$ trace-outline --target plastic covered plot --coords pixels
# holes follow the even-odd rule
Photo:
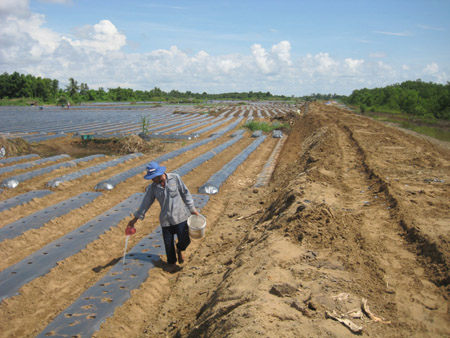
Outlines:
[[[189,126],[205,117],[201,116],[194,116],[196,117],[191,117],[184,121],[183,122],[183,123],[173,126],[169,128],[166,128],[160,131],[158,134],[161,133],[166,133],[172,130],[180,129],[181,128],[187,126]]]
[[[69,132],[86,129],[103,128],[102,125],[116,123],[119,121],[135,121],[139,124],[139,116],[142,114],[143,106],[137,107],[133,107],[129,105],[125,107],[114,107],[102,107],[98,108],[86,107],[73,107],[73,110],[77,110],[75,115],[72,110],[64,110],[59,107],[46,107],[37,114],[34,113],[36,109],[27,110],[23,108],[6,109],[0,108],[0,120],[3,122],[0,125],[0,131],[11,132],[19,131],[57,133],[62,131]],[[152,107],[145,107],[148,113],[154,115],[171,117],[173,109],[169,109]]]
[[[113,133],[109,134],[103,133],[96,133],[92,135],[92,139],[100,139],[117,138],[121,138],[126,136],[125,133]],[[87,135],[82,135],[85,136]]]
[[[211,137],[216,136],[220,136],[235,128],[235,127],[239,125],[243,118],[241,117],[240,116],[237,120],[225,127],[221,129],[215,133],[212,134]],[[199,131],[200,134],[203,131]]]
[[[61,160],[61,159],[70,158],[70,156],[66,154],[61,154],[63,155],[58,155],[29,162],[25,163],[18,164],[11,166],[4,167],[0,168],[0,174],[1,174],[21,169],[27,169],[44,163]]]
[[[6,164],[19,161],[35,158],[40,156],[36,154],[28,154],[30,155],[25,155],[16,157],[12,157],[3,159],[0,160],[0,164]]]
[[[97,239],[105,232],[115,226],[137,209],[142,201],[144,193],[136,193],[130,197],[104,213],[69,233],[47,245],[21,261],[0,272],[0,300],[16,295],[21,287],[32,280],[49,272],[58,262],[63,260],[68,257],[77,253],[83,249],[91,242]]]
[[[38,229],[51,220],[68,213],[72,210],[79,208],[92,201],[103,193],[98,192],[86,192],[74,197],[73,197],[32,214],[32,215],[22,218],[17,221],[4,226],[5,227],[0,228],[0,241],[13,238],[19,236],[24,232],[31,229]]]
[[[50,135],[46,135],[31,137],[24,138],[24,140],[30,143],[43,141],[57,138],[66,137],[66,134],[54,134]]]
[[[144,134],[139,136],[146,140],[155,139],[185,139],[190,140],[196,138],[200,137],[199,136],[198,134],[182,135],[172,134]]]
[[[251,137],[256,138],[261,137],[263,134],[262,130],[257,130],[253,132],[251,136]]]
[[[9,199],[4,201],[0,201],[0,212],[7,210],[18,205],[24,204],[30,201],[34,198],[40,198],[52,193],[52,191],[48,190],[35,190]]]
[[[243,135],[245,132],[245,130],[244,129],[240,129],[230,135],[230,137],[234,137]]]
[[[2,181],[0,185],[11,189],[16,188],[19,184],[19,183],[47,173],[49,173],[55,170],[62,168],[72,167],[77,165],[78,163],[88,161],[94,158],[103,156],[105,155],[99,154],[97,155],[91,155],[84,158],[81,158],[57,164],[29,172],[23,174],[10,177]]]
[[[273,138],[282,138],[283,136],[283,134],[281,130],[273,130],[272,135]]]
[[[91,337],[105,320],[113,315],[116,308],[122,305],[130,296],[132,290],[136,289],[145,282],[155,265],[165,253],[160,225],[156,230],[135,245],[108,273],[94,285],[83,293],[76,301],[57,316],[37,337]],[[209,196],[192,195],[197,209],[201,210],[209,200]]]
[[[227,122],[228,122],[233,119],[233,117],[229,117],[222,120],[212,124],[213,125],[208,126],[197,131],[196,133],[200,134],[200,135],[204,133],[212,130]]]
[[[81,162],[86,162],[96,158],[106,156],[102,154],[97,154],[61,163],[50,166],[29,172],[19,175],[8,178],[2,181],[0,185],[9,188],[16,188],[19,184],[19,183],[44,174],[49,173],[55,170],[65,167],[72,167],[76,165]]]
[[[203,185],[199,189],[199,193],[210,194],[218,194],[220,187],[223,183],[237,168],[257,147],[265,140],[266,136],[262,136],[257,139],[229,162],[220,170],[211,176],[209,180]]]
[[[255,184],[254,187],[262,187],[267,185],[270,179],[271,178],[276,165],[277,159],[281,151],[282,147],[286,140],[286,138],[281,138],[278,142],[264,166],[261,172],[258,176]]]
[[[240,140],[244,136],[238,136],[233,138],[196,158],[173,171],[175,173],[181,176],[185,175],[191,171],[205,162],[213,158],[221,152],[223,151]]]
[[[53,187],[57,187],[61,183],[73,180],[98,172],[125,162],[132,159],[142,156],[141,152],[132,154],[126,155],[101,164],[80,170],[76,172],[59,177],[54,179],[47,183],[47,186]]]
[[[173,133],[177,135],[184,134],[189,131],[200,128],[200,127],[211,123],[212,122],[211,119],[217,119],[211,116],[212,117],[207,117],[202,120],[202,122],[197,122],[193,125],[191,125],[188,127]]]
[[[144,172],[146,168],[147,164],[143,164],[127,171],[123,172],[108,179],[100,182],[95,186],[95,190],[110,190],[114,189],[116,185],[124,181],[129,178],[133,177]],[[159,163],[161,163],[177,156],[185,152],[196,148],[201,146],[214,140],[216,138],[208,138],[186,146],[171,152],[153,160]]]
[[[154,133],[158,131],[158,133],[162,133],[166,132],[166,129],[176,126],[180,126],[185,120],[189,118],[189,116],[185,116],[187,117],[178,117],[175,119],[169,119],[161,121],[158,127],[153,127],[148,129],[148,132],[150,132]],[[175,120],[174,121],[176,122],[166,123],[169,122]]]

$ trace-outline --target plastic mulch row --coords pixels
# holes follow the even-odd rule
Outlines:
[[[113,167],[132,159],[139,157],[143,155],[142,153],[132,153],[134,154],[129,154],[94,166],[79,170],[79,171],[59,177],[52,180],[47,183],[47,186],[56,187],[60,184],[64,182],[74,180],[106,169],[107,168]]]
[[[108,317],[112,316],[116,308],[124,303],[131,296],[131,291],[137,288],[146,281],[153,268],[160,265],[160,256],[165,254],[164,244],[162,238],[160,225],[156,230],[135,245],[126,255],[124,260],[120,259],[110,271],[92,287],[87,290],[71,305],[57,316],[37,337],[91,337],[93,334]],[[193,195],[196,207],[199,211],[206,205],[210,197],[206,195]]]
[[[52,193],[52,191],[48,190],[36,190],[34,191],[28,192],[18,196],[16,196],[4,201],[0,201],[0,212],[7,210],[11,208],[19,205],[24,204],[30,201],[34,198],[40,198]]]
[[[242,119],[237,119],[236,121],[224,128],[220,130],[212,136],[208,138],[186,146],[166,154],[154,160],[159,163],[166,161],[175,157],[189,150],[192,150],[203,145],[213,141],[218,138],[222,135],[236,127]],[[112,177],[106,180],[101,181],[95,186],[95,190],[110,190],[114,189],[116,185],[130,178],[142,173],[146,168],[146,164],[144,164],[126,171]]]
[[[38,277],[46,274],[60,261],[79,252],[91,242],[99,238],[99,236],[110,229],[115,226],[137,209],[141,202],[144,194],[142,193],[136,193],[125,200],[99,216],[49,244],[17,263],[0,272],[0,300],[16,295],[19,291],[20,287]]]
[[[181,176],[185,175],[191,171],[205,162],[213,158],[226,149],[240,140],[244,136],[238,136],[231,139],[209,151],[201,155],[173,171],[175,173]]]
[[[86,162],[96,158],[104,156],[103,154],[96,154],[98,155],[93,155],[68,161],[62,163],[58,163],[53,165],[28,172],[18,175],[10,177],[2,181],[0,185],[4,187],[12,188],[16,188],[20,183],[38,176],[46,174],[61,168],[68,167],[72,167],[76,166],[79,162]]]
[[[199,193],[204,194],[217,194],[221,185],[254,150],[265,140],[266,136],[265,135],[257,139],[229,162],[220,170],[213,175],[211,177],[208,181],[199,188]]]
[[[11,166],[4,167],[0,168],[0,174],[1,174],[21,169],[27,169],[32,167],[38,165],[48,162],[55,161],[66,158],[69,158],[70,156],[66,154],[61,154],[63,155],[58,155],[41,159],[34,161],[23,163],[18,164]]]
[[[20,161],[28,159],[30,159],[35,158],[40,156],[36,154],[28,154],[30,155],[26,155],[15,157],[5,158],[0,160],[0,164],[5,164],[13,162]]]
[[[103,193],[97,192],[85,192],[76,196],[34,213],[29,216],[20,219],[12,223],[6,225],[0,229],[0,242],[6,239],[10,239],[19,236],[24,232],[31,229],[38,229],[51,220],[66,214],[75,209],[79,208],[92,201]]]

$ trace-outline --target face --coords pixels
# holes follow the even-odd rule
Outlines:
[[[165,174],[158,176],[152,179],[153,182],[157,184],[159,184],[165,181]]]

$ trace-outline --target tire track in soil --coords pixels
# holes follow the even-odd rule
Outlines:
[[[353,250],[358,252],[359,261],[349,262],[351,266],[356,264],[354,271],[362,269],[366,272],[359,271],[358,279],[362,278],[366,280],[359,285],[372,285],[373,290],[367,290],[374,292],[386,292],[386,301],[397,305],[402,304],[395,301],[395,296],[407,299],[412,295],[401,294],[391,297],[394,293],[392,287],[402,286],[400,290],[408,290],[410,285],[415,285],[417,281],[414,271],[408,270],[409,266],[414,266],[415,257],[407,248],[399,233],[398,222],[396,218],[391,217],[389,198],[385,196],[382,182],[372,175],[364,160],[363,151],[353,137],[347,125],[338,130],[340,147],[344,156],[342,163],[352,163],[353,167],[348,168],[342,173],[343,181],[347,183],[345,188],[348,196],[355,196],[355,198],[348,200],[346,208],[357,211],[361,219],[360,228],[354,229],[356,242],[348,244],[354,246]],[[407,309],[398,309],[400,313],[409,315]],[[370,293],[366,296],[370,299],[374,298]]]
[[[180,337],[201,335],[215,337],[228,336],[270,336],[282,332],[288,337],[295,337],[299,330],[313,336],[352,336],[340,324],[324,319],[324,310],[335,295],[346,291],[368,299],[373,312],[393,322],[389,325],[361,320],[366,334],[379,337],[408,335],[420,337],[434,334],[441,336],[448,332],[447,302],[438,289],[432,285],[403,237],[398,216],[398,204],[393,204],[391,193],[375,171],[367,151],[354,135],[355,130],[374,129],[372,125],[353,116],[348,118],[333,111],[327,114],[311,110],[302,133],[292,133],[285,145],[287,157],[281,159],[270,190],[265,190],[266,199],[258,199],[247,192],[234,193],[227,203],[228,213],[216,225],[217,232],[209,234],[209,244],[202,242],[190,261],[193,266],[178,276],[172,296],[164,300],[156,316],[148,316],[149,324],[144,332],[146,337],[161,336]],[[277,298],[268,296],[272,284],[282,281],[301,288],[295,297]],[[251,217],[248,222],[240,221],[232,213],[250,215],[255,209],[255,201],[269,207],[270,219]],[[308,293],[314,308],[314,314],[308,307],[302,317],[298,312],[286,309],[293,299],[308,299]],[[307,207],[302,212],[297,209],[299,203]],[[234,304],[239,307],[221,313]],[[244,213],[239,206],[246,206]],[[250,302],[242,302],[249,296]],[[369,155],[378,156],[375,151]]]
[[[417,269],[417,258],[410,245],[405,239],[401,225],[403,221],[399,216],[398,203],[390,193],[386,183],[381,179],[367,163],[365,151],[354,137],[352,130],[355,126],[336,119],[334,123],[339,127],[339,148],[343,150],[343,163],[352,163],[353,166],[342,172],[343,182],[351,183],[346,185],[347,195],[358,197],[349,200],[346,207],[352,210],[361,210],[359,217],[363,218],[358,229],[354,229],[356,242],[348,245],[356,244],[359,250],[360,261],[350,263],[356,265],[354,271],[364,269],[364,273],[359,272],[359,278],[364,277],[365,281],[359,284],[369,286],[369,300],[372,294],[374,299],[378,292],[384,293],[390,316],[399,320],[390,325],[401,326],[402,318],[412,318],[416,320],[416,329],[418,333],[425,327],[421,324],[425,321],[432,323],[436,318],[435,309],[444,314],[447,307],[438,304],[445,304],[445,298],[436,298],[437,291],[422,269]],[[406,300],[423,304],[430,310],[418,313],[411,311],[411,304]],[[423,290],[419,295],[415,291],[418,285],[423,285]]]

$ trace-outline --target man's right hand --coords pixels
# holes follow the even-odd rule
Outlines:
[[[130,236],[128,235],[132,235],[136,233],[136,229],[135,227],[127,226],[125,230],[125,235]]]
[[[134,227],[134,226],[138,219],[135,217],[131,220],[130,220],[127,226],[130,227]]]
[[[134,226],[137,221],[137,218],[132,218],[134,219],[130,220],[128,224],[126,229],[125,230],[125,234],[128,235],[134,235],[132,234],[136,233],[136,228]]]

